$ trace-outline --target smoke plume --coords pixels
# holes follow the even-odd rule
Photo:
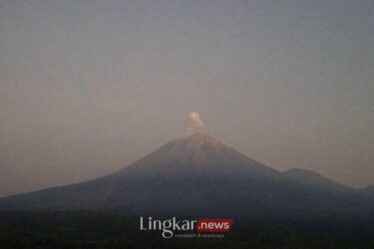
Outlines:
[[[204,122],[201,120],[200,115],[200,114],[196,112],[191,112],[189,115],[190,121],[193,125],[200,128],[204,127]]]

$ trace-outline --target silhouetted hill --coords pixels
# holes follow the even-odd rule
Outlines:
[[[356,190],[350,187],[341,184],[327,178],[313,171],[299,168],[293,168],[283,172],[283,176],[284,175],[303,184],[315,187],[321,189],[337,191],[341,191],[352,192],[356,191]]]

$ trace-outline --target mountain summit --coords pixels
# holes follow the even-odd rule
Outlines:
[[[233,216],[244,215],[267,216],[273,214],[318,214],[322,215],[327,212],[350,214],[363,214],[371,211],[373,207],[372,200],[357,190],[349,188],[336,188],[326,184],[327,180],[310,172],[306,173],[299,170],[293,170],[285,173],[281,173],[248,157],[210,136],[200,133],[196,133],[191,135],[178,138],[171,141],[154,152],[135,162],[115,173],[90,181],[61,187],[57,187],[0,199],[0,210],[100,210],[142,214],[149,212],[155,214],[180,215],[226,215]]]
[[[201,133],[194,133],[192,135],[181,137],[171,141],[161,148],[124,169],[120,172],[137,172],[137,174],[163,176],[179,176],[198,175],[202,176],[223,175],[231,175],[252,174],[253,177],[261,177],[280,174],[278,172],[247,157],[212,137]]]

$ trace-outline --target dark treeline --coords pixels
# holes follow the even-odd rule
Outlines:
[[[232,248],[238,249],[243,248],[270,249],[274,248],[297,249],[319,248],[340,249],[374,249],[374,224],[368,221],[349,219],[327,219],[315,220],[299,219],[295,220],[289,219],[235,219],[233,230],[229,233],[225,234],[225,238],[183,238],[163,239],[158,231],[139,231],[139,218],[124,215],[93,212],[0,212],[0,249],[64,249],[141,248]]]

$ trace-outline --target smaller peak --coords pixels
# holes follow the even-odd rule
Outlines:
[[[370,185],[369,185],[365,188],[364,189],[373,193],[374,193],[374,184]]]
[[[320,187],[324,187],[342,190],[352,190],[350,187],[343,185],[328,178],[327,178],[320,174],[311,170],[304,169],[298,168],[292,168],[288,170],[283,172],[284,175],[291,178],[301,181],[306,184],[313,185]]]
[[[299,175],[306,175],[322,177],[323,176],[318,173],[311,170],[299,168],[291,168],[283,172],[286,174]]]

